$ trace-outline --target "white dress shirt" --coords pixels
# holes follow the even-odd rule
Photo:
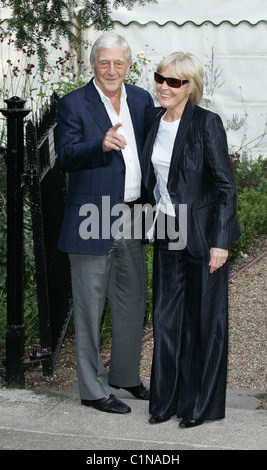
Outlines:
[[[97,85],[94,78],[94,84],[99,94],[108,114],[113,126],[121,122],[123,124],[118,129],[117,133],[123,135],[127,143],[124,149],[121,149],[126,167],[125,182],[124,201],[128,202],[137,200],[140,196],[141,192],[141,172],[136,143],[132,122],[126,98],[127,98],[126,90],[124,84],[122,84],[121,93],[120,111],[119,116],[115,111],[110,100]]]

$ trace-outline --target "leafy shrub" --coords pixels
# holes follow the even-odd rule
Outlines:
[[[237,189],[237,216],[241,232],[241,237],[235,244],[230,254],[232,258],[244,251],[248,245],[255,241],[256,238],[267,231],[267,160],[260,157],[255,161],[250,161],[246,155],[232,154],[231,158]]]

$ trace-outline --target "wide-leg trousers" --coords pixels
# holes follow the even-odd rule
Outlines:
[[[187,250],[169,250],[168,240],[156,240],[154,248],[153,313],[154,331],[154,350],[152,367],[149,410],[151,414],[165,417],[174,415],[196,419],[219,419],[225,417],[225,404],[227,369],[228,339],[228,263],[212,274],[209,271],[209,257],[193,258]]]
[[[137,386],[140,382],[139,368],[142,343],[142,336],[146,296],[145,267],[145,258],[144,247],[139,240],[121,238],[114,241],[111,251],[106,255],[102,256],[70,254],[74,311],[77,373],[81,399],[96,400],[111,394],[109,384],[125,387]],[[112,316],[112,332],[111,355],[109,369],[109,374],[107,374],[100,354],[100,326],[107,295],[109,300]]]

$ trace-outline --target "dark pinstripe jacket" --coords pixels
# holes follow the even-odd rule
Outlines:
[[[174,145],[171,161],[167,186],[172,202],[175,206],[177,218],[179,213],[179,204],[187,204],[187,248],[193,256],[208,255],[211,247],[230,249],[232,245],[240,236],[240,232],[236,218],[236,188],[229,157],[226,134],[221,119],[217,114],[194,105],[188,100],[181,119]],[[143,187],[143,200],[149,202],[153,207],[155,203],[153,193],[156,182],[153,167],[151,161],[151,156],[161,117],[165,112],[165,108],[154,108],[149,114],[149,132],[144,149],[142,161]]]
[[[58,163],[63,170],[69,173],[69,182],[64,217],[59,238],[58,247],[61,251],[69,253],[102,255],[109,251],[114,239],[105,231],[104,238],[102,234],[102,223],[107,227],[115,221],[118,216],[109,218],[112,207],[123,202],[124,196],[125,174],[125,164],[121,151],[111,151],[105,154],[102,149],[102,142],[105,135],[112,125],[108,115],[92,80],[87,85],[64,96],[58,103],[57,130],[57,145]],[[145,117],[147,113],[153,106],[152,98],[148,92],[136,86],[126,84],[127,100],[135,133],[139,159],[141,157],[146,135]],[[81,224],[87,217],[88,221],[88,232],[92,232],[94,238],[85,238],[80,230]],[[88,217],[93,221],[91,227]],[[99,228],[99,237],[96,236]],[[85,204],[92,205],[87,208]],[[103,212],[103,200],[105,208]],[[92,208],[91,216],[89,208]]]

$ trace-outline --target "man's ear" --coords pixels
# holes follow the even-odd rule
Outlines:
[[[132,65],[132,59],[128,64],[126,70],[127,70],[125,75],[127,75]]]

